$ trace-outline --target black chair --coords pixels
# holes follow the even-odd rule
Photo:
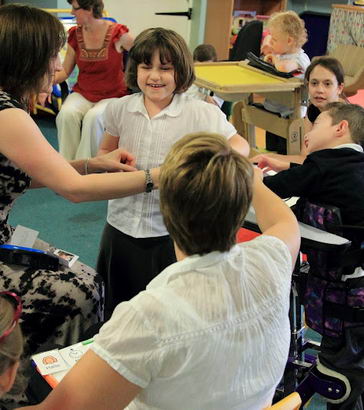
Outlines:
[[[262,21],[254,20],[245,24],[241,29],[238,34],[237,38],[231,51],[229,61],[239,61],[243,60],[247,58],[247,53],[252,52],[259,57],[260,53],[260,49],[263,29],[263,25]]]

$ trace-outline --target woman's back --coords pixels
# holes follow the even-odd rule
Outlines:
[[[201,256],[195,255],[168,267],[148,285],[147,289],[129,302],[119,305],[110,320],[101,330],[92,349],[107,362],[118,363],[116,370],[134,383],[144,387],[128,408],[132,409],[149,408],[164,408],[173,409],[188,408],[211,409],[260,409],[270,403],[276,386],[281,378],[288,354],[290,335],[288,318],[290,279],[290,270],[288,250],[280,240],[263,236],[249,243],[235,246],[227,253],[214,252]]]

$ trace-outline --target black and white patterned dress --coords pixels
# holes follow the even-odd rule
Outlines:
[[[27,360],[32,353],[43,343],[52,343],[67,345],[77,342],[84,330],[103,319],[103,285],[100,278],[93,269],[77,261],[70,270],[66,268],[55,272],[53,271],[26,268],[18,265],[6,265],[0,261],[0,290],[15,291],[23,300],[23,312],[21,318],[21,326],[25,340],[24,359]],[[30,185],[31,178],[7,158],[0,153],[0,244],[8,243],[14,229],[7,222],[9,213],[14,202]],[[0,91],[0,111],[9,108],[25,108],[7,93]],[[50,245],[38,239],[33,248],[49,249]]]

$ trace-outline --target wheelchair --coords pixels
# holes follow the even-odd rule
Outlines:
[[[300,230],[310,228],[301,238],[301,253],[307,255],[307,261],[298,260],[293,273],[290,300],[291,343],[287,365],[281,382],[277,390],[275,400],[279,400],[296,391],[301,399],[301,407],[306,404],[316,392],[331,403],[339,404],[347,399],[351,391],[350,382],[345,376],[323,365],[317,357],[321,343],[305,338],[307,326],[322,335],[339,337],[347,327],[364,326],[364,292],[360,292],[356,295],[342,280],[342,275],[353,272],[355,268],[364,266],[364,227],[348,226],[341,223],[340,210],[336,207],[311,203],[301,198],[292,209],[300,222]],[[244,227],[257,232],[257,227],[249,213]],[[315,237],[317,230],[325,231],[327,235]]]

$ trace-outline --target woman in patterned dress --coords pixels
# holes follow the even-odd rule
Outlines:
[[[30,99],[39,92],[49,92],[55,73],[60,67],[58,52],[65,42],[65,34],[62,25],[57,18],[39,9],[30,6],[10,4],[0,7],[0,205],[0,244],[8,243],[14,230],[7,222],[9,212],[15,199],[29,187],[34,188],[46,186],[73,202],[114,198],[145,191],[145,172],[112,172],[100,174],[91,173],[97,171],[134,171],[134,157],[122,150],[117,150],[105,156],[68,162],[49,144],[27,112]],[[102,319],[103,311],[102,285],[95,271],[89,267],[77,262],[69,269],[55,271],[27,268],[0,262],[0,290],[11,290],[21,296],[23,303],[22,328],[25,340],[24,355],[25,360],[43,343],[71,344],[77,341],[85,328]],[[39,240],[35,243],[34,248],[48,249],[49,245]],[[152,176],[156,181],[159,170],[152,170]]]

